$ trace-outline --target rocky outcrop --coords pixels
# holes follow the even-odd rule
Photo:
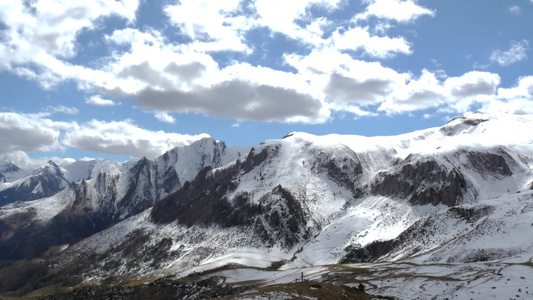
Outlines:
[[[434,205],[443,204],[449,206],[453,206],[459,203],[463,198],[467,184],[466,180],[456,168],[449,170],[445,167],[440,165],[432,157],[419,159],[413,162],[414,157],[411,155],[402,162],[399,167],[388,172],[383,172],[377,176],[377,180],[371,185],[371,194],[408,199],[412,204],[419,205],[423,205],[430,204]]]

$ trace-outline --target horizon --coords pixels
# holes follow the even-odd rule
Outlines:
[[[343,134],[370,136],[390,136],[441,126],[453,118],[478,110],[492,113],[533,114],[533,76],[530,58],[533,32],[523,28],[533,28],[533,0],[495,1],[447,1],[443,3],[425,0],[295,1],[238,0],[211,2],[203,1],[164,1],[156,3],[134,0],[110,1],[97,3],[63,2],[39,0],[32,3],[15,2],[0,4],[0,107],[0,161],[108,159],[117,161],[136,160],[143,156],[154,158],[175,147],[189,144],[208,135],[231,146],[254,146],[265,140],[278,139],[295,130],[316,135]]]

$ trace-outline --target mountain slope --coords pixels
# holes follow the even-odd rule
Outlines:
[[[533,238],[526,237],[519,243],[505,244],[505,233],[519,227],[522,233],[529,227],[530,209],[533,205],[531,186],[533,179],[533,133],[508,134],[512,128],[533,126],[533,118],[529,116],[488,115],[477,113],[450,121],[446,126],[393,137],[327,136],[320,137],[302,133],[294,133],[281,140],[266,141],[249,152],[247,156],[219,168],[205,168],[188,184],[142,213],[132,217],[64,251],[61,258],[66,262],[75,262],[78,255],[94,254],[102,267],[88,267],[87,276],[149,276],[184,275],[233,263],[249,266],[268,267],[272,264],[285,268],[304,267],[341,262],[394,261],[421,257],[422,261],[457,262],[515,257],[524,262],[532,259]],[[489,255],[476,255],[488,243],[493,243]],[[477,239],[468,249],[455,246],[473,239]]]
[[[533,236],[529,235],[533,210],[533,132],[516,128],[533,128],[533,116],[492,115],[475,113],[451,120],[446,126],[390,137],[371,137],[330,135],[318,136],[302,133],[293,133],[280,140],[265,141],[237,160],[223,159],[223,148],[212,147],[217,143],[209,141],[197,146],[211,155],[201,155],[202,151],[192,150],[201,159],[178,162],[184,154],[170,153],[152,161],[144,159],[128,171],[117,175],[101,175],[89,181],[82,181],[68,189],[75,199],[56,215],[66,220],[95,212],[98,217],[106,216],[112,226],[63,249],[52,258],[55,274],[67,274],[74,268],[82,278],[90,278],[93,284],[107,279],[113,282],[170,276],[181,277],[230,265],[287,270],[342,263],[407,261],[413,264],[492,262],[530,264],[533,260]],[[0,219],[13,218],[16,208],[37,215],[43,211],[36,206],[17,207],[13,204]],[[168,187],[165,182],[178,182],[181,189]],[[185,184],[186,173],[192,176]],[[62,199],[70,199],[66,191]]]

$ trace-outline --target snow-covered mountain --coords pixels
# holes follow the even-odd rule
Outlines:
[[[21,177],[25,174],[25,171],[14,164],[12,163],[7,163],[0,165],[0,183],[10,182],[20,178]]]
[[[10,162],[0,166],[0,206],[19,201],[30,201],[52,196],[68,186],[68,184],[76,182],[82,179],[88,180],[96,176],[101,173],[106,173],[110,175],[118,174],[125,171],[132,166],[131,162],[120,163],[108,160],[92,160],[88,161],[82,160],[65,166],[61,166],[52,161],[49,161],[37,168],[29,171],[22,169]]]
[[[52,161],[49,161],[26,176],[11,182],[5,182],[0,185],[0,205],[4,205],[10,203],[18,201],[26,201],[38,199],[51,196],[68,186],[69,182],[66,176],[66,171]],[[16,171],[21,172],[17,167]]]
[[[67,166],[66,170],[49,161],[48,165],[55,167],[56,173],[47,172],[35,173],[33,177],[26,177],[10,184],[16,187],[29,186],[30,194],[36,190],[32,181],[34,177],[49,173],[55,179],[60,178],[59,184],[55,184],[56,189],[44,198],[40,195],[33,197],[38,200],[14,203],[0,207],[0,226],[4,228],[0,243],[0,257],[4,259],[30,257],[41,253],[49,246],[68,242],[89,236],[119,221],[152,205],[164,197],[180,188],[184,182],[191,180],[205,166],[218,166],[238,158],[247,148],[227,148],[224,143],[207,138],[183,147],[178,147],[153,160],[143,158],[124,172],[119,172],[120,164],[107,161],[100,162],[96,161]],[[5,189],[7,199],[14,199],[6,193],[13,190]],[[75,182],[67,180],[74,180],[81,177],[81,180]],[[17,195],[21,195],[20,190],[15,190]],[[15,220],[25,220],[22,224]],[[32,200],[27,197],[19,200]],[[20,243],[21,239],[27,242]]]
[[[79,255],[97,255],[101,266],[87,271],[87,276],[149,276],[184,275],[233,263],[247,266],[268,267],[273,263],[284,268],[305,267],[343,262],[395,261],[415,258],[419,261],[458,262],[513,258],[525,262],[533,260],[533,235],[521,236],[530,229],[533,216],[533,132],[516,128],[533,128],[533,116],[490,115],[475,113],[451,121],[445,126],[393,137],[315,136],[303,133],[293,133],[280,140],[269,140],[254,148],[244,157],[218,168],[205,168],[192,181],[151,208],[89,238],[63,251],[64,262],[76,262]]]
[[[390,137],[369,137],[338,135],[316,136],[304,133],[292,133],[280,140],[268,140],[240,156],[208,139],[194,147],[175,150],[152,161],[143,159],[126,172],[115,175],[101,174],[90,180],[84,180],[55,196],[30,203],[8,206],[0,212],[0,226],[5,226],[20,213],[33,214],[33,219],[48,224],[71,218],[81,219],[79,213],[96,212],[118,223],[64,249],[54,259],[54,273],[76,269],[94,283],[110,277],[117,281],[170,276],[180,277],[233,264],[259,268],[274,267],[282,271],[342,263],[407,261],[414,264],[467,263],[489,261],[530,265],[533,261],[533,238],[531,234],[533,214],[533,130],[533,115],[521,116],[474,113],[450,121],[445,126]],[[183,156],[201,158],[180,160]],[[52,212],[54,205],[60,213]]]
[[[66,170],[66,174],[68,180],[72,182],[76,182],[83,179],[85,180],[89,180],[96,177],[101,173],[105,173],[109,175],[115,175],[123,172],[133,166],[130,162],[124,162],[122,163],[109,160],[80,160],[72,163],[62,167]]]

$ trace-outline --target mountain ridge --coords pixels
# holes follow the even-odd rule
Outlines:
[[[79,203],[73,211],[65,211],[61,218],[67,219],[92,207],[99,207],[111,221],[78,242],[66,245],[52,257],[54,273],[74,269],[81,270],[81,282],[101,282],[110,277],[116,285],[123,280],[135,278],[178,278],[231,265],[259,268],[275,268],[282,272],[294,269],[363,262],[432,264],[479,263],[487,261],[528,264],[533,262],[533,239],[527,234],[533,215],[533,132],[515,128],[533,128],[533,116],[514,116],[473,113],[452,120],[443,126],[396,136],[374,137],[330,135],[322,136],[294,132],[278,140],[267,140],[245,152],[236,148],[225,156],[226,147],[213,140],[202,140],[193,156],[185,150],[165,154],[153,160],[142,159],[125,173],[110,175],[103,173],[90,180],[82,180],[60,194],[58,201],[53,196],[44,200],[51,202]],[[0,220],[13,219],[15,210],[26,210],[25,219],[35,218],[40,207],[18,203],[0,209]],[[182,157],[197,157],[193,160],[178,160]],[[168,188],[167,183],[174,183],[174,188]]]

